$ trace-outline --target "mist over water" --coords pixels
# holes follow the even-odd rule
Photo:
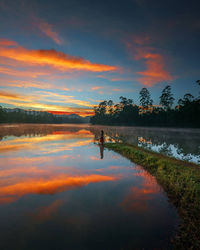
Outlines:
[[[179,221],[176,210],[168,201],[166,194],[153,177],[141,167],[113,152],[100,147],[96,142],[101,128],[84,125],[9,125],[1,127],[0,156],[0,249],[132,249],[170,247],[172,238],[177,228]]]
[[[118,126],[120,127],[104,126],[99,127],[94,126],[91,131],[98,134],[98,129],[104,129],[107,136],[107,141],[119,142],[123,142],[136,145],[162,154],[182,160],[200,164],[200,129],[190,129],[168,128],[161,128],[139,127],[126,127]]]

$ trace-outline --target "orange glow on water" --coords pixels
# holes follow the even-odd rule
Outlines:
[[[4,203],[6,201],[15,200],[20,197],[27,194],[53,194],[75,188],[85,186],[91,183],[94,183],[108,181],[112,181],[116,180],[116,177],[95,174],[79,176],[72,176],[61,174],[56,176],[45,179],[40,177],[36,178],[18,178],[12,183],[8,182],[4,182],[1,186],[0,195],[0,203]]]
[[[51,153],[59,152],[67,150],[71,150],[75,147],[79,147],[82,146],[87,145],[92,142],[93,135],[88,131],[86,130],[81,130],[77,132],[72,132],[60,133],[54,132],[51,134],[44,136],[39,137],[35,137],[15,138],[11,140],[1,142],[0,147],[0,152],[8,153],[9,152],[22,150],[26,149],[32,151],[30,150],[38,149],[40,152],[40,154]],[[42,142],[43,143],[48,143],[48,145],[53,147],[51,147],[47,149],[43,148]],[[70,142],[70,144],[66,143],[67,141],[68,140],[76,138],[75,139],[77,140]],[[62,142],[56,143],[56,141],[60,141],[58,140],[62,140]]]
[[[73,131],[54,131],[47,135],[34,137],[17,137],[7,140],[1,142],[0,147],[0,152],[6,153],[7,157],[2,158],[0,166],[1,189],[0,190],[0,204],[9,203],[15,201],[24,195],[31,194],[53,194],[74,188],[85,186],[91,183],[96,183],[106,181],[113,181],[118,178],[108,175],[102,175],[91,173],[85,173],[82,171],[70,166],[62,166],[63,163],[68,162],[68,160],[79,160],[81,155],[73,155],[75,154],[68,155],[65,153],[61,155],[52,155],[52,154],[61,152],[61,153],[74,148],[87,145],[92,142],[93,134],[89,131],[85,129],[80,129]],[[22,152],[25,150],[31,152],[35,150],[40,153],[38,157],[30,157],[26,156],[22,157],[8,157],[11,154],[17,151]]]
[[[129,192],[125,197],[121,204],[121,207],[129,211],[142,211],[142,212],[148,209],[148,206],[147,201],[152,200],[153,195],[154,195],[160,192],[160,188],[157,183],[154,177],[149,174],[149,173],[145,171],[141,171],[140,167],[138,167],[139,171],[139,172],[134,174],[134,176],[138,176],[142,178],[142,183],[141,187],[134,186],[130,188]]]

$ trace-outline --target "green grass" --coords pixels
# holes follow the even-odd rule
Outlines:
[[[200,249],[200,166],[195,164],[182,161],[143,149],[139,147],[132,145],[120,143],[108,143],[104,146],[109,149],[119,153],[129,159],[135,163],[140,165],[146,170],[154,176],[155,176],[158,182],[163,188],[166,192],[168,196],[170,201],[174,204],[178,212],[181,219],[179,230],[173,240],[174,249]]]

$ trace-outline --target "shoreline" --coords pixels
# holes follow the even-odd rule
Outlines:
[[[156,179],[163,188],[167,195],[169,199],[173,204],[176,208],[180,217],[181,221],[177,234],[173,240],[173,244],[175,249],[200,249],[200,177],[200,165],[179,160],[150,151],[133,145],[121,143],[106,143],[105,146],[107,149],[112,150],[131,160],[131,161],[140,165],[151,174],[156,177]]]

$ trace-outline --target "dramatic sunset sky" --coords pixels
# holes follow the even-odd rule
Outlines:
[[[27,109],[55,111],[62,111],[84,115],[90,114],[94,105],[105,99],[111,99],[117,103],[121,95],[133,99],[135,104],[139,104],[139,92],[143,86],[150,90],[155,105],[159,103],[159,97],[162,90],[167,84],[171,85],[176,101],[188,92],[197,97],[199,91],[196,82],[200,77],[200,17],[199,13],[200,5],[199,1],[171,0],[167,1],[155,0],[125,0],[121,1],[107,0],[59,0],[55,1],[23,0],[0,0],[0,105],[4,107],[17,107]]]

